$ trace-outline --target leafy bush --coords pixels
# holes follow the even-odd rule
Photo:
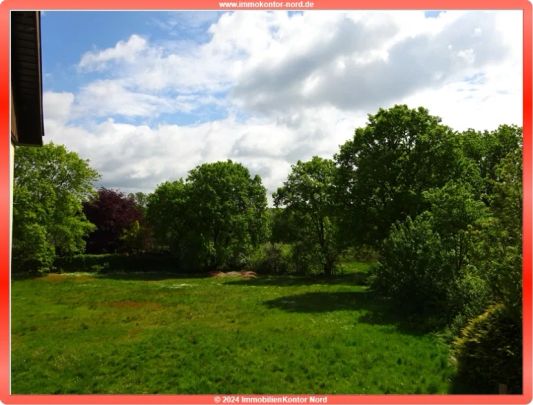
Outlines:
[[[482,314],[493,299],[487,280],[479,272],[476,268],[468,267],[458,279],[453,281],[453,284],[448,292],[448,300],[451,304],[451,312],[455,314],[450,326],[450,330],[456,337],[470,320]]]
[[[269,242],[259,246],[250,257],[248,265],[253,269],[259,273],[270,274],[287,274],[289,273],[305,275],[314,274],[323,274],[323,266],[319,252],[314,251],[302,242],[298,242],[290,244],[286,243],[275,243]]]
[[[253,254],[250,260],[250,264],[253,269],[259,273],[270,274],[285,274],[290,272],[293,267],[291,261],[291,246],[287,244],[277,243],[265,243],[258,247]]]
[[[393,225],[389,235],[383,244],[381,258],[374,282],[375,287],[400,302],[407,310],[420,315],[431,315],[438,314],[443,325],[447,324],[459,314],[477,316],[487,304],[488,284],[478,274],[477,269],[470,263],[476,248],[476,230],[487,216],[487,211],[484,203],[476,199],[472,189],[468,184],[451,181],[442,187],[429,190],[423,193],[424,197],[430,205],[430,210],[424,212],[413,220],[408,216],[405,222]]]
[[[378,290],[398,301],[409,311],[417,311],[420,315],[438,312],[446,309],[446,301],[448,285],[450,280],[446,265],[446,253],[441,247],[441,240],[439,235],[432,230],[431,216],[426,212],[413,220],[409,216],[404,223],[393,225],[389,236],[384,243],[382,255],[378,264],[373,282],[373,287]]]
[[[490,307],[482,314],[471,320],[463,330],[461,336],[454,341],[453,349],[457,362],[457,381],[465,388],[475,393],[497,393],[499,384],[507,385],[509,393],[522,393],[522,356],[521,323],[509,315],[505,306],[501,304],[497,304]]]
[[[48,240],[45,227],[39,224],[34,223],[22,224],[24,225],[17,224],[17,230],[25,236],[18,239],[17,243],[13,243],[12,262],[12,266],[13,272],[18,273],[27,272],[31,273],[36,272],[45,272],[49,271],[55,256],[55,250],[53,244]]]
[[[57,258],[54,263],[54,267],[61,272],[104,272],[122,272],[126,273],[143,272],[186,272],[173,256],[150,254],[138,255],[104,254],[85,254]]]

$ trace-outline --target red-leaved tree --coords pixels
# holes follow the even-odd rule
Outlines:
[[[84,212],[88,220],[95,224],[97,229],[89,235],[87,242],[86,249],[88,253],[113,253],[123,249],[124,241],[124,236],[134,225],[142,220],[142,211],[133,198],[115,190],[103,188],[100,188],[95,198],[84,204]]]

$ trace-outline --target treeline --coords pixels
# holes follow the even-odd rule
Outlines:
[[[39,149],[17,148],[15,163],[13,251],[13,269],[49,271],[57,256],[68,257],[80,252],[101,253],[157,254],[172,257],[178,271],[248,268],[271,273],[288,272],[334,274],[344,252],[374,251],[378,261],[373,274],[371,288],[430,328],[447,328],[452,336],[459,381],[479,392],[494,392],[501,383],[511,392],[521,392],[521,326],[522,132],[520,127],[503,125],[493,131],[453,131],[425,109],[399,105],[370,115],[366,126],[356,129],[354,137],[345,143],[331,160],[317,157],[294,164],[286,181],[273,196],[275,208],[268,208],[266,192],[259,176],[252,176],[243,165],[231,161],[200,164],[186,178],[163,183],[151,194],[126,195],[114,190],[101,189],[95,193],[91,187],[98,174],[84,161],[61,146],[49,145]]]

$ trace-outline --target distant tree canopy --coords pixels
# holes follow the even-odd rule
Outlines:
[[[47,144],[40,148],[28,147],[17,147],[15,152],[13,210],[13,270],[37,270],[50,269],[56,254],[68,255],[84,251],[85,245],[84,237],[95,227],[85,217],[82,210],[82,203],[91,197],[94,191],[92,184],[99,177],[98,173],[89,166],[88,161],[81,159],[76,153],[67,151],[62,145]]]
[[[133,197],[127,196],[120,192],[112,189],[100,188],[95,197],[84,203],[83,209],[85,214],[89,221],[96,225],[96,229],[88,236],[87,243],[87,253],[113,253],[121,250],[124,246],[124,242],[123,238],[128,230],[135,226],[136,221],[138,227],[143,213]]]
[[[152,221],[156,238],[185,263],[203,268],[212,269],[243,265],[253,247],[258,245],[266,237],[266,190],[262,185],[259,176],[252,177],[247,169],[240,164],[229,161],[203,164],[190,171],[186,180],[162,183],[150,197],[148,203],[148,217]]]

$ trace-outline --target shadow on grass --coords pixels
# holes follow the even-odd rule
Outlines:
[[[263,304],[272,309],[279,309],[289,312],[312,313],[319,313],[346,310],[364,312],[357,320],[358,322],[375,325],[388,325],[395,326],[399,331],[410,334],[417,335],[429,333],[432,329],[422,322],[423,316],[408,315],[388,300],[381,297],[371,291],[355,291],[353,292],[310,292],[302,294],[286,296],[264,302]]]
[[[37,279],[42,277],[46,275],[41,273],[35,272],[12,272],[11,276],[11,280],[24,280]]]
[[[353,273],[349,274],[341,275],[331,277],[321,276],[293,276],[279,275],[281,276],[260,275],[254,279],[242,279],[229,281],[225,284],[237,285],[264,286],[294,286],[317,285],[348,285],[352,286],[357,285],[367,285],[368,274],[364,273]]]

